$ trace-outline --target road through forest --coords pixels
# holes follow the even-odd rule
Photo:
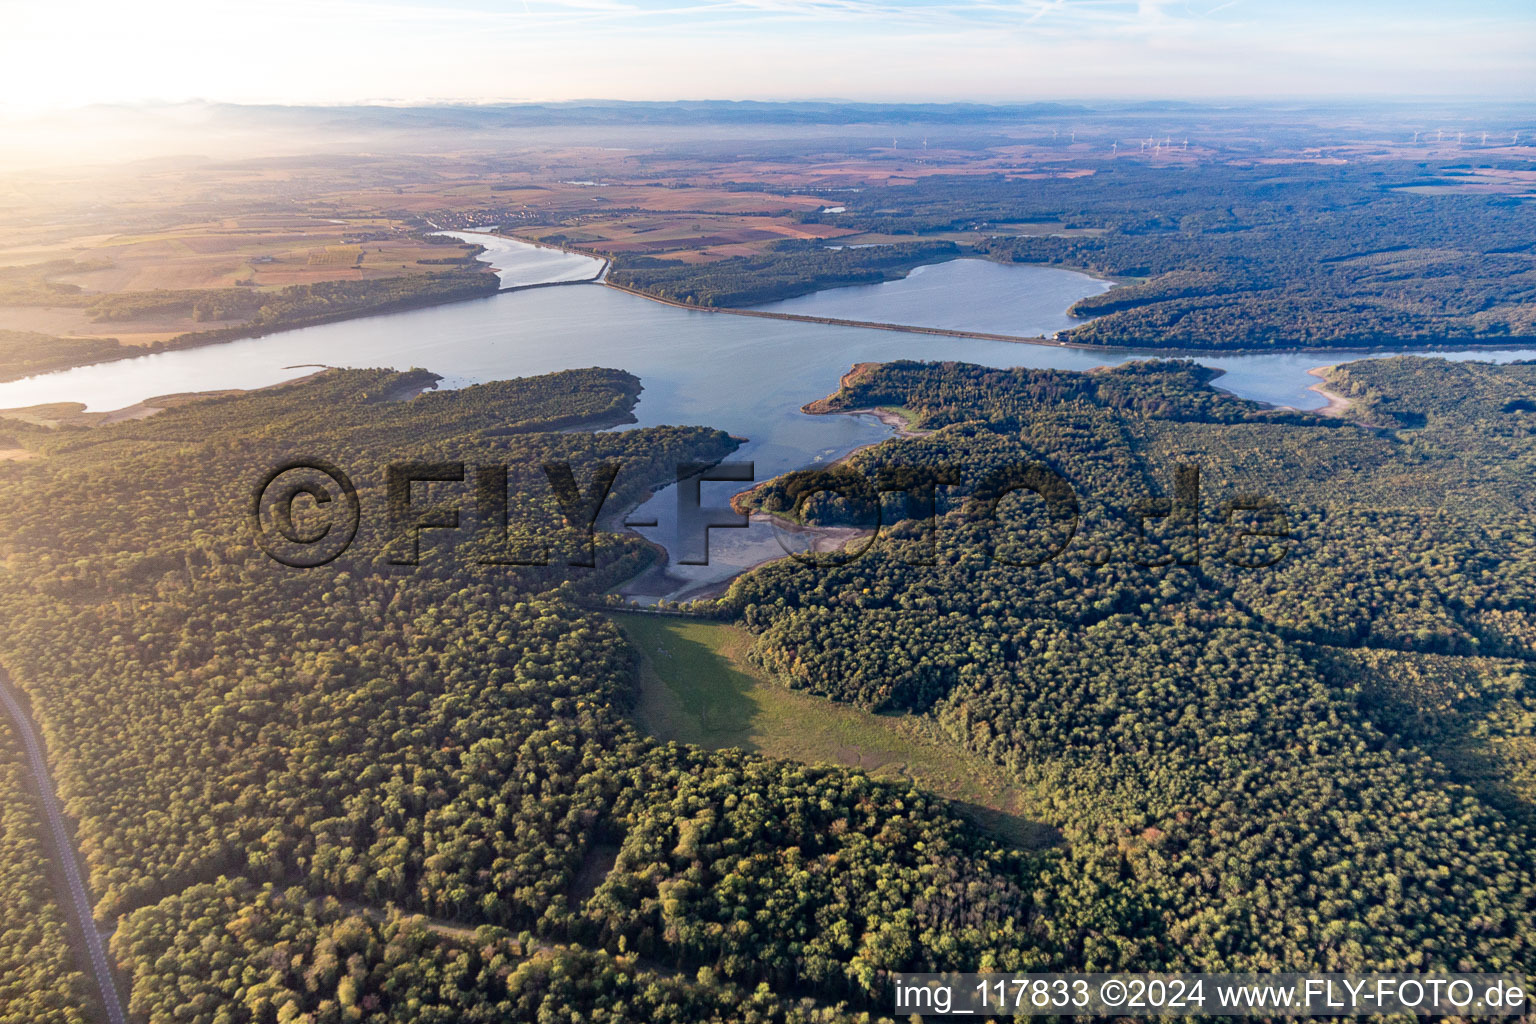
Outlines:
[[[8,676],[0,669],[0,704],[4,705],[23,744],[31,772],[36,783],[53,848],[53,855],[69,889],[69,902],[73,908],[81,938],[86,945],[92,972],[95,976],[109,1024],[126,1024],[126,1016],[115,986],[103,940],[95,925],[91,900],[83,882],[77,857],[64,822],[60,805],[39,737]]]

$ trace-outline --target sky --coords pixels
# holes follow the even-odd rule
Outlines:
[[[0,113],[26,113],[94,103],[202,100],[237,102],[324,103],[621,99],[818,99],[1009,102],[1048,99],[1407,97],[1526,99],[1536,95],[1536,4],[1529,0],[1220,0],[1187,3],[1164,0],[592,0],[384,0],[0,0]]]

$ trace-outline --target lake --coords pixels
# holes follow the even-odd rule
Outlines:
[[[350,367],[424,367],[443,375],[445,387],[588,366],[619,367],[640,376],[644,389],[635,411],[640,425],[707,425],[750,439],[732,459],[755,462],[757,480],[839,457],[854,447],[889,436],[889,429],[868,417],[804,415],[800,406],[836,390],[839,377],[855,362],[903,359],[957,360],[1002,367],[1023,366],[1078,370],[1150,357],[1148,352],[1000,342],[734,316],[671,307],[595,284],[535,289],[63,371],[0,385],[0,409],[72,401],[105,412],[163,394],[267,386],[311,372],[314,364]],[[1059,322],[1072,300],[1104,290],[1102,280],[1054,268],[1004,266],[966,259],[947,266],[944,289],[929,293],[916,312],[958,323],[978,312],[967,283],[973,276],[993,295],[1011,273],[1024,283],[1009,300],[1009,317],[995,333],[1038,333],[1039,326]],[[1243,397],[1301,408],[1322,406],[1307,369],[1361,356],[1361,352],[1201,355],[1198,361],[1225,371],[1217,384]],[[749,530],[711,530],[710,566],[671,566],[677,597],[717,582],[780,551],[774,530],[757,524]],[[499,267],[507,285],[592,276],[598,261],[485,235],[454,233],[489,247],[482,258]],[[669,488],[628,518],[658,520],[640,533],[674,551],[676,496]],[[1536,350],[1438,352],[1456,360],[1532,358]],[[915,294],[903,281],[856,289],[859,304],[878,302],[883,293]],[[704,484],[704,503],[721,504],[742,485]],[[822,302],[855,301],[825,291]]]
[[[1079,299],[1108,290],[1112,283],[1070,271],[1034,265],[1010,265],[975,259],[962,259],[917,267],[905,278],[882,283],[835,288],[752,307],[764,311],[851,320],[891,323],[1027,337],[1049,337],[1085,322],[1065,312]]]
[[[601,269],[602,262],[591,257],[550,248],[537,246],[483,233],[467,234],[444,232],[443,234],[476,242],[486,249],[478,258],[492,266],[504,286],[521,286],[590,279]]]

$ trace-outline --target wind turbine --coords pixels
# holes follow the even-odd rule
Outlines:
[[[1488,134],[1485,130],[1482,134],[1482,144],[1485,145],[1487,144]]]
[[[1416,131],[1415,130],[1413,138],[1413,143],[1417,145],[1420,133],[1420,132]]]
[[[1118,144],[1117,142],[1112,142],[1112,155],[1117,154]]]

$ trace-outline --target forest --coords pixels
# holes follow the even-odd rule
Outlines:
[[[241,288],[159,290],[115,293],[97,297],[81,296],[80,302],[94,321],[114,324],[146,317],[184,317],[197,321],[241,321],[240,325],[193,331],[141,345],[123,345],[113,338],[52,336],[37,332],[0,329],[0,381],[86,365],[341,319],[491,295],[500,288],[497,275],[462,268],[452,273],[432,273],[381,280],[337,281],[288,286],[271,291]],[[24,305],[25,300],[10,294],[5,300]],[[39,302],[62,304],[45,295]],[[0,289],[4,288],[4,275],[0,273]],[[445,262],[463,263],[454,257]]]
[[[891,255],[887,276],[904,274],[911,266],[896,257],[906,247],[941,242],[997,261],[1054,265],[1116,278],[1122,286],[1079,301],[1072,312],[1090,321],[1061,335],[1077,344],[1180,350],[1392,347],[1427,344],[1530,344],[1536,337],[1536,206],[1518,197],[1474,193],[1427,195],[1413,190],[1457,183],[1474,169],[1383,159],[1375,162],[1287,162],[1282,176],[1270,164],[1222,161],[1171,167],[1130,160],[1091,161],[1090,173],[1066,175],[936,174],[890,183],[871,183],[842,197],[845,213],[801,213],[800,221],[866,232],[849,238],[894,242],[889,248],[832,250],[824,244],[805,244],[792,260],[776,257],[756,263],[744,257],[710,263],[636,262],[630,284],[666,297],[708,305],[746,305],[849,282],[840,268],[884,251]],[[741,274],[763,280],[763,292],[739,284]]]
[[[770,251],[754,256],[736,256],[704,264],[652,257],[623,257],[616,260],[607,278],[610,283],[675,302],[707,306],[748,306],[793,297],[826,288],[875,283],[900,277],[919,265],[946,261],[960,256],[960,249],[951,241],[906,242],[862,248],[830,248],[815,240],[778,242]]]
[[[137,354],[139,350],[126,348],[112,338],[75,338],[55,337],[35,332],[0,330],[0,380],[12,380],[36,374]]]
[[[886,405],[909,410],[920,433],[858,452],[850,467],[873,478],[950,466],[962,481],[930,530],[893,501],[888,537],[844,564],[771,563],[738,579],[722,599],[687,611],[734,620],[753,633],[751,657],[786,687],[904,717],[934,741],[987,759],[1033,795],[1062,841],[1037,850],[1008,846],[914,783],[651,738],[632,722],[637,654],[605,612],[610,589],[656,557],[633,535],[598,532],[592,565],[482,565],[471,493],[434,483],[429,498],[463,497],[465,529],[424,534],[419,566],[392,564],[384,469],[390,462],[507,464],[505,545],[578,547],[542,465],[567,461],[580,482],[617,463],[609,509],[632,507],[681,462],[723,460],[739,442],[709,426],[600,430],[629,416],[640,383],[623,371],[592,369],[420,394],[427,371],[345,370],[97,428],[8,427],[38,458],[0,465],[1,661],[32,703],[136,1017],[153,1022],[473,1020],[830,1022],[881,1019],[890,972],[918,970],[1529,970],[1536,965],[1536,677],[1536,566],[1527,522],[1536,494],[1536,368],[1401,358],[1338,367],[1329,385],[1357,399],[1358,423],[1264,408],[1212,388],[1210,371],[1174,360],[1085,373],[912,363],[866,366],[825,404],[835,411]],[[88,997],[46,893],[37,814],[20,801],[0,821],[0,883],[40,912],[0,920],[8,992],[42,1021],[79,1021]],[[247,508],[262,472],[296,458],[322,458],[350,473],[364,512],[356,541],[333,563],[308,571],[276,564],[253,542]],[[962,498],[991,467],[1044,465],[1073,486],[1082,520],[1059,558],[1035,566],[991,555],[1049,525],[1028,494],[1001,498],[987,517]],[[1118,512],[1170,493],[1177,464],[1200,467],[1199,549],[1177,531],[1138,530]],[[1285,557],[1264,569],[1243,568],[1233,505],[1245,493],[1272,496],[1288,520]],[[787,479],[753,493],[752,502],[794,513]],[[0,773],[21,771],[13,746],[0,732]],[[1162,544],[1180,555],[1169,564],[1130,554]],[[808,501],[795,513],[812,522],[840,510]]]
[[[639,392],[630,375],[600,369],[389,400],[421,387],[422,372],[334,371],[288,387],[211,399],[105,429],[16,429],[40,458],[6,466],[1,487],[31,495],[8,521],[3,556],[25,570],[8,576],[0,599],[12,623],[0,654],[42,726],[65,807],[79,821],[79,839],[100,918],[131,981],[133,1005],[150,1020],[284,1019],[312,1005],[317,1019],[354,1019],[336,976],[302,969],[259,986],[261,1006],[295,1005],[278,1019],[257,1007],[257,981],[276,943],[316,944],[332,923],[296,909],[294,927],[254,935],[217,954],[226,994],[171,1006],[213,952],[164,922],[209,920],[207,886],[231,885],[249,903],[265,885],[386,914],[391,907],[469,926],[531,932],[542,943],[574,943],[594,953],[568,982],[608,1009],[606,1020],[654,1020],[657,1005],[680,1000],[679,1020],[711,1001],[740,1009],[759,1002],[763,1020],[856,1020],[840,1007],[933,938],[953,967],[973,961],[988,935],[1014,934],[1023,904],[1015,854],[978,838],[940,800],[856,774],[711,752],[646,739],[626,720],[634,658],[612,622],[589,609],[603,591],[654,557],[641,543],[600,533],[594,568],[479,566],[472,552],[456,554],[424,542],[422,564],[412,570],[388,563],[383,467],[393,460],[509,464],[507,542],[513,547],[561,533],[555,498],[540,465],[568,461],[581,482],[600,464],[618,462],[612,499],[618,507],[670,478],[678,461],[718,461],[738,443],[708,427],[573,432],[571,415],[609,424]],[[296,572],[270,560],[254,545],[245,516],[252,489],[265,467],[312,455],[346,467],[367,511],[353,548],[329,567]],[[32,1005],[67,1004],[69,976],[48,971],[49,949],[11,931],[29,924],[8,917],[5,947],[20,950]],[[409,1020],[400,973],[365,966],[347,983],[358,1004]],[[597,953],[634,957],[685,978],[655,988],[641,971],[643,995],[616,994],[632,971]],[[615,871],[589,892],[577,882],[591,859],[617,847]],[[537,990],[546,971],[577,970],[558,956],[552,965],[503,956]],[[489,967],[481,982],[488,1007],[523,998]],[[729,887],[717,891],[697,877],[705,851]],[[766,981],[794,1006],[754,993]],[[460,951],[422,954],[457,964]]]
[[[976,247],[993,258],[1080,268],[1129,280],[1127,286],[1079,301],[1073,313],[1097,318],[1067,335],[1076,343],[1181,349],[1334,347],[1367,348],[1422,344],[1528,343],[1536,334],[1530,299],[1536,286],[1535,208],[1517,198],[1471,194],[1421,195],[1409,190],[1435,174],[1418,164],[1384,162],[1372,164],[1290,166],[1282,179],[1262,167],[1215,166],[1172,172],[1184,181],[1169,188],[1168,175],[1116,166],[1099,170],[1088,188],[1068,189],[1060,182],[1039,182],[1020,203],[1001,199],[980,220],[1051,217],[1087,232],[1071,236],[988,237]],[[917,225],[930,213],[920,200],[907,204]]]
[[[1148,363],[1088,374],[897,362],[852,376],[830,408],[905,407],[929,433],[859,452],[849,470],[869,480],[895,469],[958,468],[961,492],[989,467],[1017,460],[1046,466],[1069,481],[1084,506],[1081,525],[1064,554],[1043,566],[1012,566],[994,557],[993,523],[960,500],[943,505],[935,528],[901,518],[904,502],[886,503],[887,539],[845,565],[774,563],[737,581],[727,598],[731,611],[757,633],[753,656],[788,685],[876,710],[920,715],[936,737],[989,757],[1054,803],[1065,843],[1049,870],[1059,899],[1073,878],[1120,877],[1114,896],[1092,906],[1105,930],[1076,936],[1073,962],[1268,970],[1355,965],[1533,964],[1531,830],[1536,821],[1536,711],[1529,532],[1536,368],[1403,358],[1345,364],[1330,385],[1361,399],[1360,415],[1375,425],[1389,408],[1401,425],[1367,426],[1274,412],[1208,389],[1208,371],[1184,363]],[[1172,490],[1173,465],[1200,467],[1202,547],[1189,563],[1146,567],[1126,551],[1147,543],[1117,511]],[[1239,493],[1273,496],[1289,520],[1286,557],[1264,569],[1241,569],[1231,562],[1223,505]],[[837,522],[848,503],[802,501],[792,477],[753,493],[754,506]],[[1049,525],[1036,498],[1000,507],[1008,536],[1036,536]],[[1073,915],[1057,905],[1043,912],[1057,927]]]
[[[162,290],[110,294],[94,300],[87,309],[94,320],[105,322],[132,320],[151,315],[187,316],[198,321],[248,320],[250,326],[269,330],[296,327],[326,319],[395,310],[492,294],[498,290],[499,282],[494,274],[462,270],[374,280],[332,281],[287,286],[270,292],[244,288]],[[215,333],[210,331],[181,336],[200,339]]]
[[[55,894],[57,882],[43,838],[43,818],[19,739],[7,721],[0,724],[0,785],[7,797],[0,806],[0,901],[7,910],[0,933],[0,1017],[17,1020],[48,1020],[80,1024],[95,1018],[99,1010],[92,985],[76,965],[74,948],[66,929],[66,911]]]

